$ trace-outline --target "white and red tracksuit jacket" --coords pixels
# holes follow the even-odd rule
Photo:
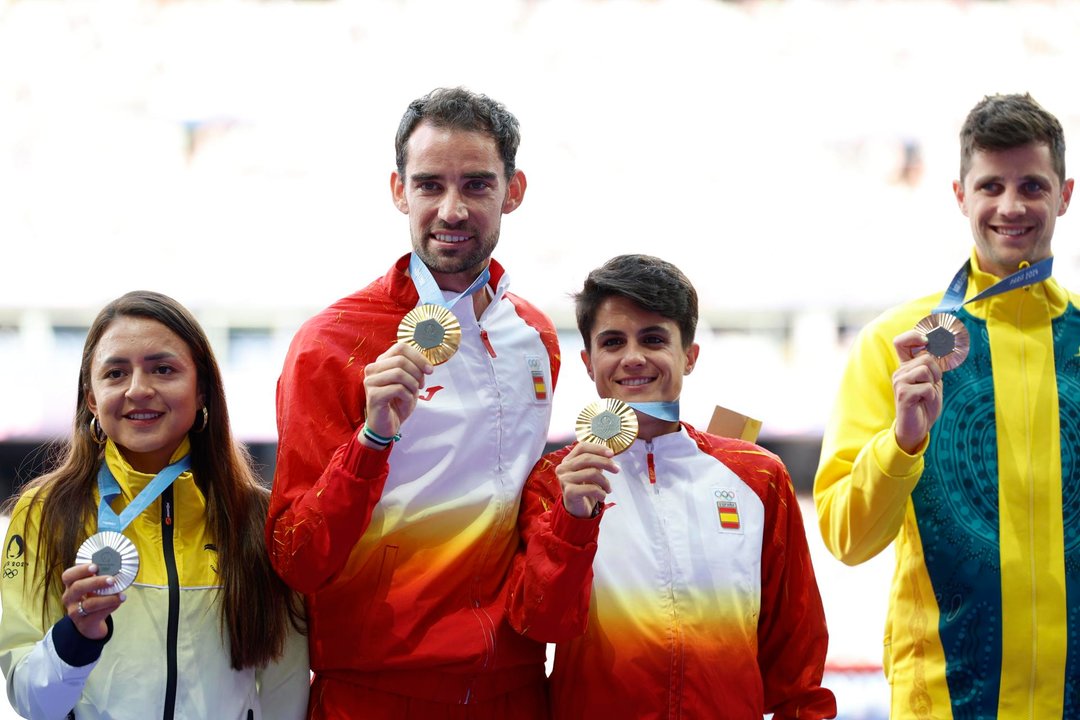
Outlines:
[[[544,644],[520,636],[505,621],[505,586],[518,543],[516,526],[522,486],[545,445],[559,360],[556,332],[547,316],[505,290],[509,281],[500,264],[491,261],[490,304],[477,320],[468,296],[452,309],[463,327],[459,351],[430,375],[414,412],[401,426],[401,439],[385,451],[369,450],[355,439],[365,411],[363,368],[394,343],[399,322],[419,302],[403,256],[385,276],[307,321],[294,338],[278,385],[277,406],[280,441],[267,532],[273,565],[289,585],[307,595],[311,666],[315,674],[312,718],[342,708],[317,709],[319,682],[341,682],[440,702],[461,703],[497,696],[544,678]]]
[[[530,637],[558,643],[551,682],[553,716],[558,720],[599,717],[760,719],[765,712],[777,718],[827,718],[836,715],[835,698],[821,683],[827,647],[826,625],[798,504],[788,473],[776,456],[751,443],[701,433],[684,423],[679,431],[645,441],[640,439],[614,458],[621,471],[609,477],[612,487],[603,513],[590,520],[572,518],[563,507],[556,468],[573,446],[547,455],[537,464],[526,485],[520,527],[527,554],[519,559],[510,605],[511,624]]]

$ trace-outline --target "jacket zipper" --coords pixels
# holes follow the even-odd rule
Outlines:
[[[675,582],[674,562],[666,530],[661,530],[666,551],[664,554],[667,560],[667,586],[668,596],[671,603],[671,641],[668,677],[668,695],[669,717],[681,717],[680,687],[682,680],[681,660],[683,643],[681,623],[678,610],[677,593]],[[650,484],[656,496],[660,495],[657,483],[655,461],[653,451],[653,443],[645,440],[647,469]]]
[[[174,717],[177,691],[178,673],[177,647],[179,616],[180,588],[174,548],[173,527],[173,489],[170,485],[161,495],[162,521],[162,538],[163,554],[168,576],[168,614],[166,638],[166,657],[167,665],[166,688],[163,716],[164,720],[170,720]]]
[[[650,485],[653,489],[657,495],[659,491],[656,481],[656,475],[654,458],[652,445],[652,441],[646,441],[646,448],[647,452],[646,457],[648,474]]]
[[[497,356],[495,351],[491,343],[486,329],[482,328],[480,330],[480,335],[482,342],[491,358],[496,358]]]

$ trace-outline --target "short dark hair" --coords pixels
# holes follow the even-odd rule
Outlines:
[[[673,264],[652,256],[640,254],[628,254],[616,256],[588,274],[582,290],[574,295],[577,323],[587,351],[591,351],[591,334],[599,306],[607,297],[618,296],[627,298],[642,308],[674,321],[679,326],[683,348],[687,349],[693,344],[698,318],[698,297],[695,289],[686,276]]]
[[[960,182],[964,181],[971,164],[971,158],[976,151],[1003,151],[1033,143],[1043,143],[1049,147],[1054,168],[1063,184],[1066,178],[1064,132],[1058,119],[1035,101],[1030,94],[987,95],[969,113],[960,132],[961,155],[960,170]]]
[[[482,94],[475,93],[462,87],[452,88],[438,88],[410,103],[400,122],[395,141],[397,173],[404,179],[407,159],[407,141],[417,126],[423,121],[428,121],[437,127],[486,133],[495,140],[499,154],[503,162],[507,181],[512,177],[516,169],[516,153],[521,140],[518,119],[500,103]]]

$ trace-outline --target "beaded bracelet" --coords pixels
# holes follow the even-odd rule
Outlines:
[[[390,437],[386,437],[378,434],[373,431],[365,424],[362,428],[361,432],[368,440],[377,445],[384,448],[392,443],[401,439],[400,433]]]

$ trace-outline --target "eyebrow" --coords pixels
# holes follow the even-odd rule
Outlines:
[[[462,173],[462,177],[470,179],[478,179],[493,180],[498,177],[498,173],[487,171],[474,171]],[[444,175],[436,173],[428,173],[418,172],[412,174],[409,178],[410,182],[420,182],[443,179]]]
[[[142,362],[152,362],[165,359],[173,359],[179,357],[174,353],[166,351],[147,355],[142,358]],[[131,364],[132,361],[127,357],[115,356],[111,356],[102,360],[102,364]]]
[[[1049,184],[1052,176],[1039,174],[1028,174],[1023,176],[1019,179],[1021,183],[1034,181],[1043,184]],[[982,185],[991,182],[1003,182],[1005,178],[1000,174],[977,176],[973,179],[976,185]]]
[[[636,330],[634,334],[662,334],[667,336],[671,336],[671,330],[663,325],[652,325]],[[597,331],[595,338],[617,336],[621,337],[628,335],[624,331],[611,329]]]

